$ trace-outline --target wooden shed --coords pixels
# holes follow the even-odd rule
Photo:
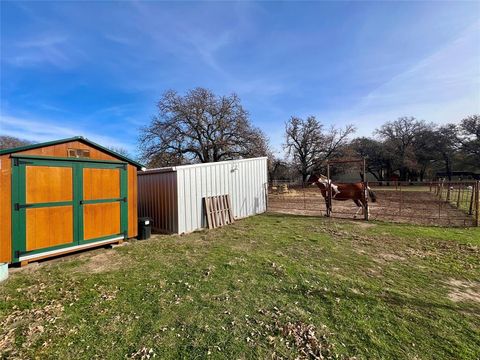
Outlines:
[[[137,235],[137,172],[142,166],[138,163],[82,137],[75,137],[60,140],[4,150],[0,150],[0,263],[26,263],[30,261],[88,248],[122,241]]]

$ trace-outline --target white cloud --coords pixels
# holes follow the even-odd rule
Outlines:
[[[5,61],[14,66],[21,67],[31,67],[48,65],[63,69],[70,68],[78,63],[79,59],[86,59],[85,54],[76,46],[72,43],[72,39],[65,35],[60,33],[43,33],[45,34],[36,35],[30,38],[8,43],[5,46],[4,57]]]
[[[0,116],[0,133],[3,135],[8,135],[32,141],[43,142],[77,136],[82,136],[100,144],[104,146],[112,146],[125,148],[131,153],[135,153],[135,146],[121,142],[119,139],[108,136],[101,135],[81,127],[67,126],[58,125],[59,121],[54,124],[47,121],[38,119],[29,119],[6,115]]]
[[[465,30],[461,36],[433,54],[423,59],[406,71],[395,76],[388,81],[366,95],[353,107],[344,111],[326,113],[317,111],[320,119],[332,119],[334,123],[343,124],[353,122],[359,130],[358,135],[367,136],[371,135],[372,131],[386,121],[393,120],[401,116],[413,116],[440,124],[451,122],[457,122],[467,115],[480,112],[480,21]]]

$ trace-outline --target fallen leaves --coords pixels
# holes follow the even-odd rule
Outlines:
[[[142,347],[142,348],[135,352],[129,355],[128,357],[126,356],[128,359],[145,360],[151,359],[155,357],[156,357],[156,355],[153,350],[152,348]]]
[[[28,349],[36,340],[38,336],[42,334],[55,323],[61,316],[64,310],[63,305],[53,300],[48,304],[40,308],[26,309],[21,310],[14,308],[2,321],[2,326],[0,329],[0,355],[10,357],[21,357],[22,349]],[[21,349],[15,345],[17,336],[24,338]]]
[[[314,325],[301,322],[291,323],[290,322],[281,327],[281,335],[286,338],[292,341],[299,354],[301,359],[336,359],[337,357],[334,352],[334,346],[328,342],[326,335],[322,335],[317,339],[316,329]]]

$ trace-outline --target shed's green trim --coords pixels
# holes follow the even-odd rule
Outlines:
[[[116,164],[127,164],[127,162],[115,160],[102,160],[86,158],[63,157],[44,156],[40,155],[30,155],[16,154],[12,154],[11,157],[14,158],[20,158],[42,160],[49,161],[47,160],[58,161],[65,161],[88,162],[99,163]]]
[[[143,168],[143,165],[127,157],[100,145],[96,143],[81,136],[77,136],[68,138],[46,142],[28,145],[12,148],[0,150],[0,155],[8,154],[33,149],[49,146],[60,144],[73,141],[80,141],[95,148],[99,149],[116,157],[134,165],[138,168]],[[67,159],[73,159],[72,157]]]
[[[124,199],[122,198],[110,198],[106,199],[100,199],[88,200],[84,200],[81,202],[85,205],[91,204],[104,203],[115,202],[124,201]]]
[[[113,238],[120,237],[120,236],[124,237],[124,233],[118,233],[120,234],[116,234],[90,239],[81,241],[78,245],[92,244],[98,242],[105,240],[108,240]]]
[[[21,257],[27,255],[35,255],[54,250],[63,249],[78,245],[77,244],[74,238],[73,242],[52,246],[47,248],[37,249],[22,253],[19,257],[15,257],[13,262],[19,262]],[[21,251],[25,251],[24,247]],[[14,256],[16,255],[14,252]]]
[[[0,150],[0,155],[22,151],[43,147],[54,145],[67,142],[76,141],[77,141],[84,138],[78,136],[75,137],[67,138],[47,142],[25,145],[17,147]]]
[[[11,262],[18,262],[18,256],[16,256],[16,250],[22,251],[26,250],[25,249],[24,243],[22,235],[22,227],[20,223],[21,215],[20,216],[21,211],[25,212],[25,209],[19,211],[15,211],[15,203],[21,203],[20,178],[20,166],[13,166],[12,162],[12,185],[11,192],[12,190],[11,201],[11,223],[11,239],[12,243],[11,252]],[[22,200],[25,200],[24,195]]]

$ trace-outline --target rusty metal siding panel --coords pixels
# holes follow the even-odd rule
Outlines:
[[[158,173],[138,172],[138,207],[139,217],[147,216],[153,219],[153,230],[161,232],[178,233],[178,211],[177,188],[177,177],[175,172]]]

